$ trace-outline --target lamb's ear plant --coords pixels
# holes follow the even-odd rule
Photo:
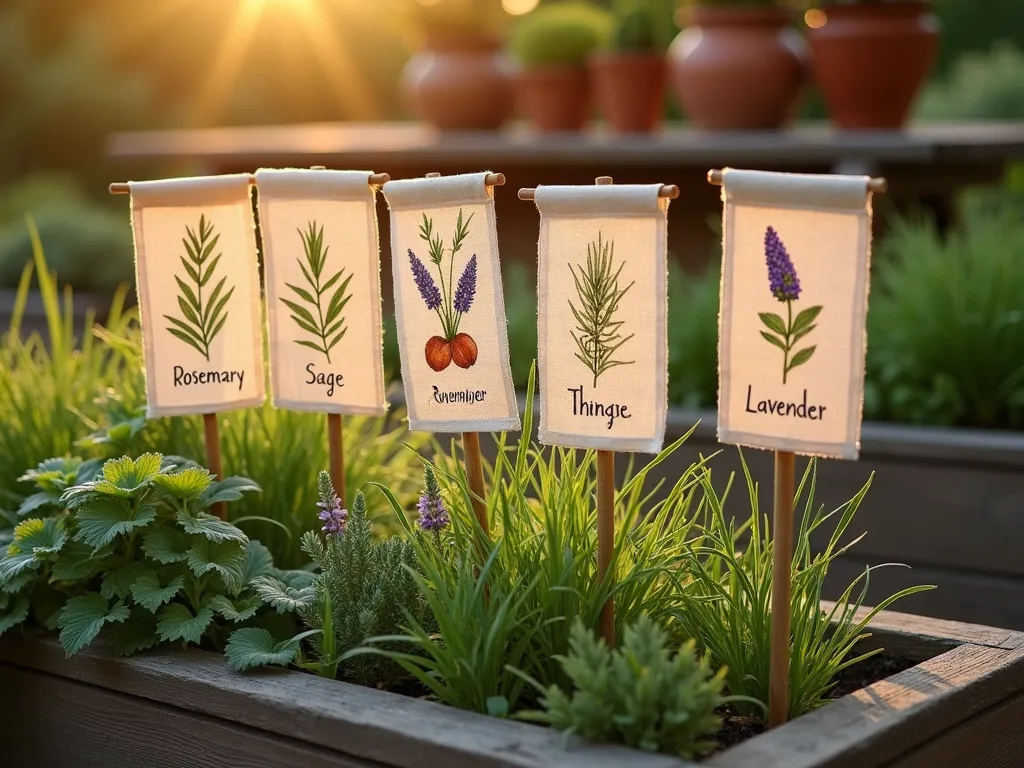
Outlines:
[[[541,699],[543,710],[520,714],[521,718],[543,722],[568,735],[577,735],[590,740],[622,743],[645,751],[670,753],[690,760],[710,750],[716,744],[708,738],[721,726],[715,710],[730,700],[722,695],[726,670],[713,672],[706,658],[697,655],[692,640],[673,650],[667,633],[644,615],[634,624],[626,627],[622,647],[614,651],[578,620],[573,624],[569,654],[557,657],[572,684],[570,693],[555,684],[545,690]]]
[[[702,473],[700,510],[704,521],[700,537],[688,553],[689,599],[681,600],[673,612],[686,635],[694,638],[716,668],[727,668],[726,683],[728,693],[758,701],[760,706],[740,700],[732,705],[740,714],[762,719],[768,699],[772,577],[774,549],[766,518],[758,509],[758,490],[743,461],[751,512],[749,519],[739,524],[724,511],[729,488],[720,496],[712,484],[710,472]],[[789,718],[795,718],[825,703],[837,673],[882,651],[878,649],[853,655],[857,642],[871,635],[867,627],[875,615],[902,598],[933,587],[919,586],[904,589],[884,599],[860,616],[856,615],[865,600],[873,568],[869,567],[850,583],[828,612],[821,607],[823,585],[830,565],[863,538],[863,534],[843,544],[844,537],[870,486],[870,479],[853,498],[828,514],[823,505],[815,508],[816,461],[810,461],[797,491],[795,504],[805,499],[792,562],[789,704]],[[816,553],[810,537],[823,535],[834,524],[825,547]]]
[[[32,513],[47,512],[46,518],[29,516],[16,526],[12,540],[0,553],[1,632],[23,623],[31,614],[43,627],[60,629],[60,641],[70,657],[91,643],[102,633],[118,653],[128,655],[163,642],[180,642],[220,648],[226,638],[228,625],[251,619],[260,607],[260,599],[246,584],[274,570],[269,552],[238,529],[205,511],[216,503],[234,501],[259,488],[246,478],[233,477],[217,482],[207,470],[178,458],[147,454],[134,459],[126,457],[107,461],[95,477],[66,487],[55,505],[50,497]],[[50,493],[69,478],[75,462],[53,460],[28,474],[42,493]],[[75,470],[77,480],[87,465],[79,464]]]

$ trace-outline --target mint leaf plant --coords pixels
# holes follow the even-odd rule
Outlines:
[[[248,583],[275,573],[268,550],[237,528],[205,511],[219,501],[234,501],[259,488],[247,478],[229,478],[219,482],[206,470],[185,460],[152,454],[108,460],[100,469],[78,460],[50,460],[24,475],[46,496],[15,529],[11,542],[0,551],[0,634],[26,622],[32,614],[46,627],[60,629],[60,640],[69,657],[104,635],[118,652],[127,655],[166,641],[222,648],[231,625],[254,618],[261,600]]]

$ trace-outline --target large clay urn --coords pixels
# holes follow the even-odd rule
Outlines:
[[[534,129],[544,132],[570,132],[583,130],[590,116],[590,85],[587,71],[584,67],[562,66],[547,67],[528,67],[521,70],[517,77],[517,95],[521,111],[526,115]]]
[[[809,32],[814,74],[832,118],[839,127],[853,129],[895,129],[903,125],[913,102],[935,59],[938,45],[939,25],[937,18],[930,11],[930,4],[919,0],[898,0],[889,2],[870,2],[852,5],[830,4],[822,8],[823,18]]]
[[[664,54],[645,52],[604,52],[592,55],[588,62],[596,106],[613,131],[618,133],[650,132],[659,124],[664,110],[664,97],[667,67]]]
[[[697,6],[680,19],[685,27],[673,43],[668,53],[671,82],[680,106],[697,127],[707,129],[763,129],[780,127],[792,117],[806,79],[806,53],[802,38],[790,25],[791,15],[787,10],[769,6]]]
[[[502,126],[511,115],[514,107],[514,92],[512,68],[503,55],[500,41],[486,37],[433,35],[427,38],[426,46],[408,60],[402,75],[402,89],[411,110],[416,116],[442,130],[493,130]]]

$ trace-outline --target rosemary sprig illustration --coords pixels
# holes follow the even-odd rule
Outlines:
[[[770,290],[775,299],[787,305],[787,319],[775,313],[759,312],[759,317],[768,330],[759,332],[766,341],[782,350],[784,355],[783,364],[782,383],[786,384],[789,373],[792,369],[808,362],[816,351],[816,344],[793,352],[796,343],[816,328],[816,320],[824,306],[813,306],[803,310],[793,317],[793,302],[799,299],[801,292],[801,284],[792,261],[784,244],[774,228],[767,227],[764,243]]]
[[[579,302],[577,307],[570,298],[569,305],[577,324],[576,329],[570,333],[577,346],[576,357],[593,373],[593,384],[595,388],[601,374],[613,367],[631,364],[636,361],[615,359],[614,354],[635,335],[623,336],[621,332],[624,321],[614,319],[621,300],[634,283],[632,282],[624,288],[619,288],[619,280],[624,261],[614,268],[614,241],[606,242],[599,231],[597,241],[588,244],[586,265],[569,266],[572,273]]]
[[[175,279],[180,290],[177,300],[182,316],[163,315],[172,324],[166,328],[172,335],[194,348],[209,361],[211,344],[228,319],[227,305],[234,291],[233,286],[225,292],[226,277],[222,277],[212,290],[204,296],[205,290],[212,279],[222,254],[213,255],[219,239],[219,234],[214,234],[214,226],[202,214],[197,229],[186,226],[186,237],[182,239],[187,257],[179,257],[190,284],[176,274]]]
[[[282,297],[281,301],[294,313],[290,316],[302,330],[313,336],[315,340],[297,339],[295,343],[324,354],[327,362],[331,363],[330,352],[348,332],[343,311],[352,296],[346,292],[352,277],[351,273],[342,279],[346,270],[342,268],[328,278],[323,280],[329,248],[323,245],[323,226],[318,226],[316,221],[309,221],[307,231],[298,230],[303,243],[305,260],[298,259],[299,265],[309,289],[285,283],[305,305]],[[324,297],[334,288],[325,306]]]

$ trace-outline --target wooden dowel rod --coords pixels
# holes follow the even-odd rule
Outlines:
[[[327,413],[327,424],[329,448],[329,472],[335,491],[345,506],[347,500],[346,493],[346,480],[344,462],[342,415],[334,413]]]
[[[472,493],[472,504],[476,517],[485,536],[489,537],[489,525],[486,505],[484,501],[485,495],[484,478],[479,434],[474,432],[466,432],[462,434],[463,443],[464,461],[469,488]]]
[[[774,470],[773,551],[773,573],[771,609],[770,664],[769,687],[769,728],[783,724],[788,720],[789,700],[790,619],[792,558],[794,533],[793,508],[795,481],[795,456],[793,452],[776,451]]]
[[[223,475],[218,423],[216,414],[212,413],[203,414],[204,436],[207,459],[207,465],[210,472],[219,480],[223,480]],[[226,506],[224,502],[220,502],[214,505],[214,513],[222,519],[226,519]]]
[[[130,193],[130,188],[128,182],[118,182],[109,184],[109,193],[113,195],[126,195]],[[390,181],[390,176],[385,173],[378,173],[370,176],[368,180],[369,185],[374,186],[380,186]],[[250,174],[249,179],[250,184],[256,184],[255,175]],[[310,170],[325,170],[325,166],[313,166]]]
[[[674,200],[680,196],[679,187],[675,185],[662,185],[659,191],[659,198]],[[535,200],[536,188],[521,188],[518,193],[518,199],[528,201]]]
[[[506,183],[506,179],[503,173],[490,173],[485,176],[485,184],[488,186],[502,186]],[[425,173],[424,178],[439,178],[443,175],[438,172]]]
[[[872,193],[879,194],[887,192],[887,179],[880,177],[869,179],[868,186],[868,191]],[[707,176],[708,183],[719,186],[723,185],[723,171],[720,169],[713,169],[708,171]]]
[[[597,573],[599,580],[605,580],[608,576],[614,549],[615,457],[614,451],[597,451],[597,522],[598,550]],[[609,597],[602,607],[600,618],[600,634],[609,648],[615,648],[615,616],[614,597]]]

